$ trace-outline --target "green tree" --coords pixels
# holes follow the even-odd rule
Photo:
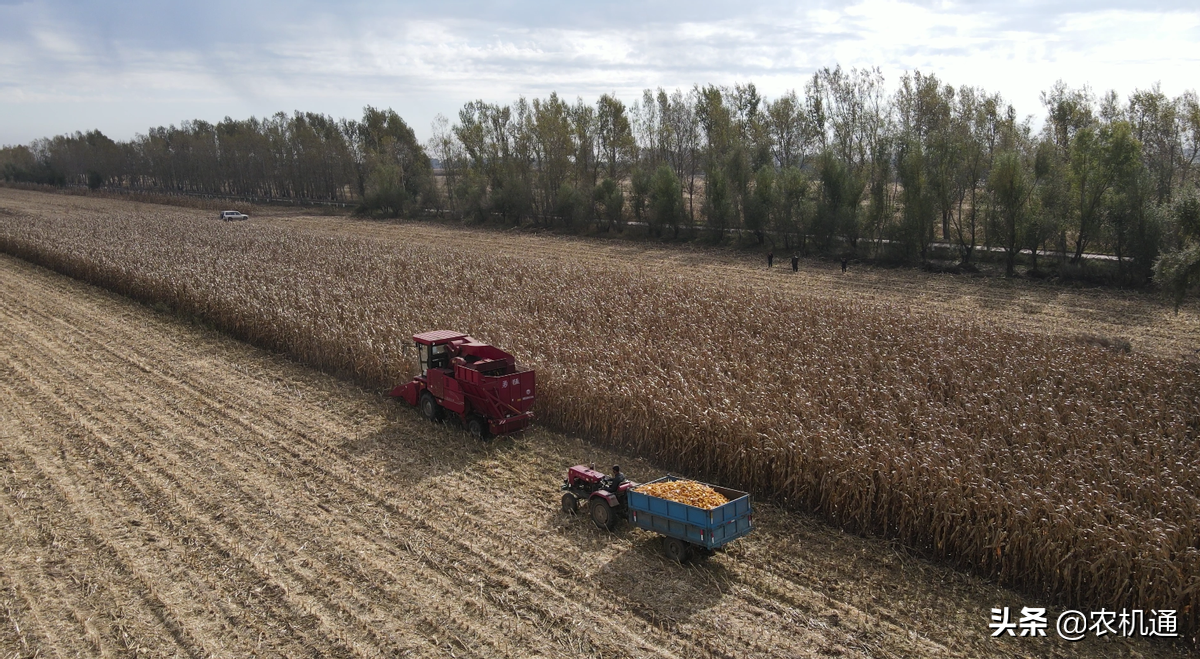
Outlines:
[[[624,229],[623,210],[625,199],[623,191],[614,179],[606,177],[595,189],[594,200],[599,208],[598,218],[605,230],[620,230]]]
[[[860,206],[865,186],[864,182],[844,160],[836,156],[832,151],[826,150],[819,156],[817,166],[820,183],[820,194],[816,217],[810,227],[819,250],[829,251],[837,237],[845,237],[853,243],[851,237],[856,239],[859,232]]]
[[[647,210],[652,183],[652,176],[642,165],[633,169],[630,178],[630,205],[635,221],[642,223],[652,223]],[[652,225],[650,233],[654,233]]]
[[[602,157],[598,152],[598,140],[597,109],[584,103],[580,98],[571,109],[570,116],[575,148],[573,156],[575,167],[574,186],[579,192],[583,201],[583,219],[590,219],[594,211],[592,199],[598,176]]]
[[[1105,166],[1110,169],[1113,182],[1111,191],[1104,199],[1104,216],[1118,264],[1119,276],[1124,280],[1126,276],[1125,259],[1133,256],[1134,277],[1149,277],[1158,249],[1158,232],[1149,208],[1157,192],[1158,174],[1151,170],[1142,159],[1141,144],[1133,135],[1130,123],[1118,120],[1108,127],[1109,131]]]
[[[399,217],[410,210],[414,198],[405,187],[403,170],[396,164],[384,163],[375,167],[368,176],[364,186],[364,194],[360,208],[362,212],[381,215],[387,217]]]
[[[1154,279],[1173,300],[1177,312],[1186,294],[1200,288],[1200,194],[1194,186],[1187,192],[1178,196],[1169,207],[1164,207],[1169,226],[1168,236],[1172,244],[1163,252],[1154,265]]]
[[[591,205],[590,198],[584,196],[578,188],[565,181],[561,186],[556,196],[555,214],[561,221],[565,227],[571,227],[587,219],[588,211]]]
[[[447,118],[439,113],[431,124],[431,136],[426,146],[427,153],[438,162],[435,173],[440,171],[446,204],[452,212],[462,213],[463,209],[457,194],[460,188],[459,181],[463,175],[466,164],[461,144],[455,138]]]
[[[924,170],[920,178],[925,189],[923,193],[933,201],[941,218],[941,238],[949,240],[950,221],[954,206],[955,181],[963,151],[953,114],[955,90],[949,86],[943,87],[937,77],[916,71],[902,77],[896,96],[897,111],[899,116],[899,130],[904,144],[915,144],[918,148],[905,147],[905,151],[919,155],[921,166]]]
[[[596,111],[597,139],[607,178],[613,181],[620,181],[625,177],[636,156],[636,144],[633,136],[631,124],[624,103],[610,94],[604,94],[598,99]]]
[[[885,195],[890,182],[887,152],[893,129],[893,114],[885,93],[883,76],[878,68],[844,70],[839,66],[831,70],[826,67],[815,74],[806,87],[812,121],[823,153],[830,153],[842,161],[846,170],[838,211],[833,214],[833,229],[855,249],[863,227],[859,208],[866,190],[876,190]],[[823,155],[818,165],[823,181],[838,170],[829,169]],[[821,240],[822,248],[828,248],[830,240]]]
[[[355,135],[358,147],[358,160],[357,165],[360,194],[366,202],[368,181],[389,183],[381,189],[390,189],[392,175],[400,176],[399,184],[404,190],[404,208],[401,213],[413,212],[423,208],[422,201],[430,194],[430,190],[434,184],[432,167],[428,156],[417,140],[413,131],[394,110],[379,110],[369,106],[364,109],[362,121],[356,126]],[[384,173],[376,177],[374,171],[384,167]],[[364,204],[364,210],[370,210]]]
[[[1005,266],[1006,276],[1011,277],[1015,275],[1015,261],[1021,247],[1020,236],[1029,216],[1029,202],[1035,189],[1021,153],[1014,148],[998,154],[988,180],[988,187],[995,210],[993,226],[989,228],[989,237],[998,242],[1005,252]]]
[[[769,135],[775,165],[781,169],[792,167],[804,168],[816,138],[816,128],[812,123],[807,101],[800,98],[792,89],[774,101],[767,104],[766,113],[766,124]]]
[[[499,214],[504,221],[514,225],[519,224],[523,218],[527,217],[533,212],[534,204],[534,195],[528,180],[520,174],[519,170],[510,167],[501,170],[499,174],[493,179],[490,194],[490,204],[491,210]],[[557,212],[557,194],[553,197],[555,205],[552,210]],[[555,193],[562,191],[562,184],[560,190]]]
[[[980,212],[986,205],[980,195],[996,154],[1004,121],[1002,116],[1003,101],[999,94],[988,94],[972,87],[961,87],[956,95],[955,119],[960,131],[959,141],[962,157],[955,183],[955,209],[950,222],[952,239],[958,248],[961,264],[969,264],[980,239],[983,235],[984,216]]]
[[[684,210],[679,181],[670,167],[665,164],[656,169],[650,182],[648,215],[650,219],[651,233],[656,236],[661,234],[664,229],[671,228],[673,237],[678,238]]]
[[[1136,147],[1125,122],[1116,122],[1104,125],[1089,126],[1079,130],[1071,147],[1071,158],[1070,162],[1077,220],[1075,225],[1076,235],[1073,262],[1079,264],[1090,242],[1096,239],[1103,227],[1109,194],[1122,176],[1127,176],[1133,165],[1132,159],[1137,158]]]
[[[488,181],[484,174],[474,169],[464,169],[456,179],[455,184],[455,197],[461,217],[482,223],[487,220],[491,212]]]
[[[712,85],[697,89],[696,114],[704,140],[702,160],[704,173],[705,194],[704,213],[712,241],[719,242],[725,238],[728,229],[740,225],[738,214],[740,197],[749,178],[748,158],[734,122],[734,108],[727,104],[723,90]]]
[[[710,239],[715,243],[721,243],[734,223],[735,213],[735,203],[729,182],[722,168],[715,168],[706,176],[705,185],[705,191],[704,212]]]
[[[937,211],[936,198],[929,181],[929,169],[921,142],[914,136],[902,143],[898,156],[897,175],[901,188],[902,215],[895,239],[901,246],[903,257],[909,260],[927,260],[928,249],[934,238],[934,218]]]
[[[1034,165],[1034,179],[1039,182],[1035,200],[1030,202],[1035,210],[1029,216],[1023,235],[1023,245],[1031,251],[1031,265],[1033,272],[1038,270],[1038,253],[1062,231],[1062,218],[1067,217],[1071,196],[1068,180],[1054,152],[1054,144],[1042,138],[1035,146]]]
[[[534,162],[534,177],[537,181],[539,204],[542,215],[552,211],[557,215],[558,203],[557,196],[571,179],[575,165],[576,145],[573,134],[572,109],[553,92],[547,100],[534,99],[532,103],[532,142]]]
[[[755,173],[753,189],[746,199],[745,206],[745,228],[753,234],[759,244],[763,244],[765,240],[765,232],[771,224],[770,213],[777,207],[775,186],[776,174],[773,166],[768,165],[762,167]]]
[[[815,213],[815,205],[810,196],[810,181],[798,167],[790,166],[780,171],[775,186],[777,194],[773,195],[776,206],[773,212],[775,232],[783,237],[785,250],[796,247],[802,250],[806,247],[806,237],[811,229],[810,222]]]

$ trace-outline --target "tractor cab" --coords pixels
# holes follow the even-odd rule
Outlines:
[[[639,484],[618,475],[620,472],[618,467],[611,476],[598,471],[593,466],[577,465],[568,469],[567,475],[561,488],[563,493],[561,501],[564,512],[575,515],[582,505],[586,505],[594,523],[601,528],[611,529],[617,518],[625,513],[627,509],[628,492]]]

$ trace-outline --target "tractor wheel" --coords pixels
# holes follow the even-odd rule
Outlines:
[[[467,429],[470,434],[482,441],[486,441],[490,439],[490,435],[487,422],[483,417],[476,415],[472,415],[467,421]]]
[[[442,409],[432,394],[427,391],[422,393],[419,402],[419,407],[426,418],[431,421],[436,421],[440,419],[442,415]]]
[[[590,505],[590,515],[593,521],[599,528],[611,531],[615,523],[616,516],[606,500],[601,497],[596,497],[591,500]]]
[[[691,548],[689,544],[676,538],[664,537],[664,549],[667,556],[672,560],[679,563],[687,561],[691,554]]]
[[[572,515],[577,515],[579,506],[578,497],[574,494],[570,492],[563,493],[561,500],[561,505],[563,512]]]

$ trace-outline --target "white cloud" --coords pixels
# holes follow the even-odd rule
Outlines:
[[[1200,56],[1200,9],[1181,2],[1149,10],[1133,3],[1061,4],[1050,10],[1022,2],[987,2],[970,5],[872,0],[805,8],[783,3],[742,8],[725,4],[621,3],[569,11],[559,6],[466,4],[437,9],[427,3],[383,7],[350,4],[331,9],[302,2],[284,4],[227,2],[169,10],[143,0],[97,3],[46,0],[0,7],[0,143],[22,142],[46,134],[98,127],[117,138],[192,116],[210,119],[300,109],[354,116],[366,104],[395,107],[422,135],[436,112],[453,116],[464,101],[479,98],[500,102],[557,91],[564,97],[589,99],[610,90],[632,101],[643,88],[754,81],[768,96],[798,87],[821,66],[880,66],[892,85],[903,71],[919,68],[953,84],[972,84],[1005,94],[1023,114],[1041,114],[1037,95],[1058,79],[1124,93],[1161,81],[1167,94],[1194,87]]]

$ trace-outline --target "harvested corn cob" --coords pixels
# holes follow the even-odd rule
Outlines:
[[[635,489],[638,492],[707,510],[713,509],[728,502],[727,498],[706,485],[695,481],[685,480],[675,480],[646,484]]]

